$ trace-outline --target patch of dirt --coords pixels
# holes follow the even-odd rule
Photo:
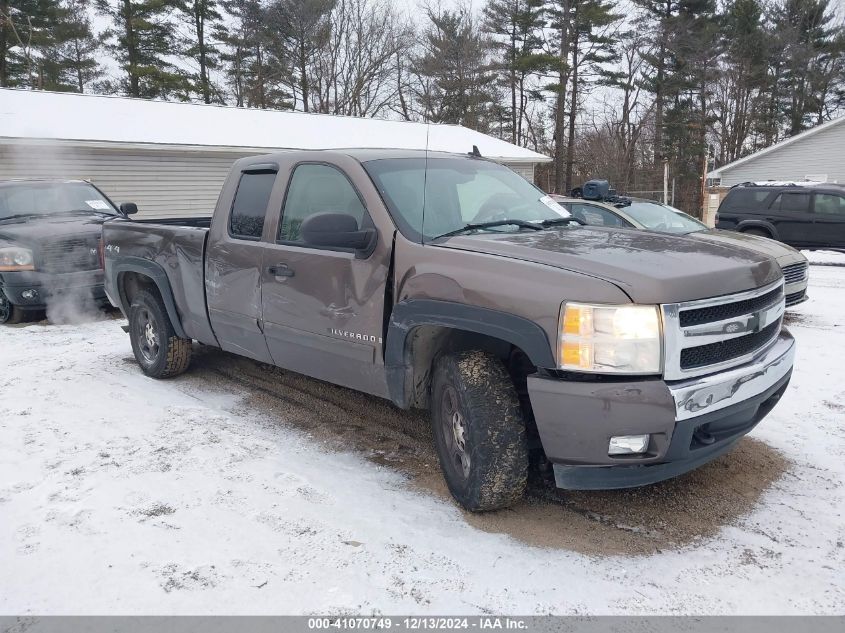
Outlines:
[[[829,330],[833,328],[839,327],[840,324],[827,322],[817,316],[791,312],[787,312],[784,317],[784,324],[788,326],[798,326],[816,329]]]
[[[138,513],[149,518],[173,514],[177,511],[167,504],[157,503],[150,507],[139,511]]]
[[[463,513],[467,522],[480,530],[508,535],[531,546],[561,548],[591,555],[645,555],[665,549],[676,548],[710,536],[751,511],[765,490],[788,469],[790,462],[780,453],[759,440],[744,438],[732,452],[684,476],[647,487],[610,491],[561,491],[555,487],[551,476],[533,472],[525,500],[509,510],[481,514]],[[330,449],[357,452],[372,461],[407,474],[414,486],[453,502],[442,477],[433,444],[427,412],[403,411],[384,400],[200,345],[194,349],[192,368],[181,380],[195,381],[198,387],[226,390],[236,383],[247,392],[243,407],[255,409],[304,431]]]

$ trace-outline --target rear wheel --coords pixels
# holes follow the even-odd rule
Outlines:
[[[21,308],[11,303],[2,291],[0,291],[0,324],[17,324],[23,322],[25,313]]]
[[[148,291],[141,291],[132,301],[129,313],[129,326],[131,343],[136,360],[146,375],[157,378],[169,378],[183,373],[189,366],[191,355],[191,340],[179,337],[176,333],[161,299],[158,295]]]
[[[511,506],[522,498],[527,483],[528,457],[526,429],[517,394],[509,375],[499,359],[485,352],[474,350],[446,355],[437,360],[432,386],[431,412],[434,437],[440,464],[450,492],[463,507],[471,511],[489,511]]]
[[[749,228],[742,231],[743,233],[771,239],[772,235],[764,229],[756,228]]]

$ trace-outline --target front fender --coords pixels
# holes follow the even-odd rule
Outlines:
[[[398,406],[405,408],[410,407],[412,388],[410,381],[410,371],[412,359],[408,358],[408,339],[412,331],[419,326],[432,325],[489,336],[507,342],[521,349],[535,366],[551,368],[556,366],[553,352],[545,330],[537,324],[526,318],[491,309],[447,301],[429,300],[407,300],[396,304],[393,308],[388,325],[385,347],[385,369],[390,399]]]

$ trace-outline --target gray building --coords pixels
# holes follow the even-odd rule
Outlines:
[[[796,181],[807,180],[840,183],[845,183],[845,117],[840,117],[789,138],[779,143],[709,172],[708,176],[713,186],[728,187],[744,182],[772,180],[781,181]]]
[[[0,89],[0,179],[35,177],[81,178],[94,182],[116,202],[134,201],[144,216],[208,215],[213,209],[220,187],[232,162],[240,157],[285,149],[312,149],[378,147],[433,150],[465,153],[477,146],[481,154],[505,165],[533,181],[534,165],[552,160],[546,156],[460,126],[382,120],[134,99],[107,96]]]

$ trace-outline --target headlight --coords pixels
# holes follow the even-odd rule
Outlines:
[[[564,303],[561,311],[559,345],[559,368],[566,370],[599,373],[654,374],[660,373],[662,352],[660,319],[657,306],[622,305],[618,306],[589,305],[577,303]]]
[[[32,250],[18,247],[5,247],[0,249],[0,271],[21,271],[34,270]]]

